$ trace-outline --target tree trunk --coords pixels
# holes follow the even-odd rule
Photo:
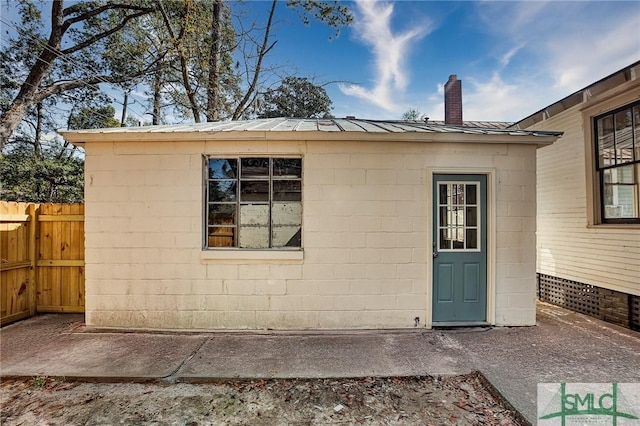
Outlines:
[[[213,5],[213,9],[211,29],[211,46],[209,62],[209,74],[207,92],[207,121],[211,122],[219,120],[219,94],[220,78],[219,74],[220,70],[220,60],[221,34],[221,30],[222,26],[220,21],[221,19],[222,0],[214,0]]]
[[[187,61],[182,44],[185,36],[187,26],[189,22],[189,16],[191,12],[190,8],[191,2],[190,0],[184,0],[183,23],[179,35],[176,37],[169,18],[161,2],[159,2],[159,9],[162,15],[166,27],[169,33],[171,41],[179,59],[180,65],[181,76],[190,107],[196,123],[200,123],[200,111],[195,96],[195,92],[192,87],[190,80]]]
[[[55,52],[59,50],[63,32],[62,28],[63,24],[63,0],[54,0],[52,4],[51,31],[47,45],[41,52],[35,64],[31,69],[27,78],[16,97],[9,107],[0,118],[0,151],[3,149],[9,138],[18,127],[20,122],[34,102],[35,96],[42,81],[56,57]]]
[[[195,96],[195,92],[192,87],[189,76],[187,62],[181,48],[179,54],[183,82],[190,105],[194,119],[196,123],[201,123],[200,115],[200,111]]]
[[[34,156],[38,159],[42,158],[42,154],[41,145],[40,141],[42,136],[43,107],[41,102],[37,104],[37,111],[36,126],[34,138]]]
[[[152,124],[156,125],[160,124],[161,108],[161,100],[162,78],[162,69],[160,69],[155,72],[154,76],[153,93],[153,105]]]

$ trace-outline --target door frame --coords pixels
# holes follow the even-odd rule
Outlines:
[[[426,167],[426,217],[427,239],[425,243],[427,253],[426,268],[426,305],[425,326],[431,329],[433,325],[433,268],[432,245],[434,240],[433,229],[433,205],[434,201],[433,186],[434,175],[444,174],[459,175],[485,175],[487,179],[487,206],[487,266],[487,273],[486,322],[490,325],[495,325],[496,285],[496,216],[497,208],[496,193],[496,168],[466,167]]]

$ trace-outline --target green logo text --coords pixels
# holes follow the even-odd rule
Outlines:
[[[557,401],[552,405],[557,406],[558,398],[560,405],[560,411],[545,414],[538,419],[543,420],[555,418],[560,418],[562,426],[565,426],[567,418],[573,416],[607,416],[611,417],[612,425],[616,426],[618,418],[635,419],[639,419],[634,414],[619,411],[621,399],[625,399],[619,391],[617,383],[613,383],[610,391],[601,392],[567,393],[566,383],[561,383],[559,392],[554,395],[552,402]]]

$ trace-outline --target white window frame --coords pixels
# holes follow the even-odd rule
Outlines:
[[[481,217],[482,201],[480,196],[481,192],[480,183],[479,181],[439,181],[437,185],[448,184],[456,185],[465,185],[465,187],[472,185],[476,187],[476,204],[470,206],[477,208],[476,209],[476,226],[468,226],[463,223],[462,228],[465,233],[464,248],[455,248],[445,249],[441,248],[441,238],[440,229],[442,228],[440,225],[440,207],[445,206],[449,206],[449,204],[444,205],[440,204],[439,193],[437,199],[437,215],[436,219],[438,224],[437,247],[438,252],[481,252],[481,234],[482,236]],[[477,232],[476,248],[466,248],[466,229],[475,229]],[[466,217],[466,207],[468,207],[466,200],[466,190],[465,192],[464,203],[455,205],[465,209],[465,219]]]

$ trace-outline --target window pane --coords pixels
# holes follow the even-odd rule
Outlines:
[[[298,203],[275,203],[272,207],[272,247],[301,247],[302,204]]]
[[[240,219],[239,246],[245,248],[269,248],[269,205],[262,205],[250,204],[240,206]]]
[[[258,201],[269,202],[269,181],[246,181],[242,180],[240,183],[241,189],[241,202],[253,202]]]
[[[272,229],[272,247],[276,248],[279,247],[301,247],[301,226],[274,226]]]
[[[209,227],[208,231],[207,246],[210,247],[235,247],[235,239],[236,227]]]
[[[447,205],[448,188],[449,185],[444,184],[440,184],[439,187],[439,204],[443,205]]]
[[[465,185],[463,184],[455,184],[451,186],[454,193],[454,204],[464,204],[464,189]]]
[[[439,210],[439,216],[440,214],[439,221],[439,226],[446,226],[448,221],[447,220],[448,215],[448,211],[447,207],[440,207]]]
[[[616,164],[622,164],[634,161],[633,160],[633,146],[632,121],[631,108],[630,108],[620,111],[615,114],[615,136],[616,158]]]
[[[607,116],[597,120],[598,134],[598,142],[599,162],[598,166],[602,168],[614,164],[615,158],[614,145],[613,116]]]
[[[638,186],[634,174],[637,173],[637,164],[609,169],[603,171],[603,192],[604,214],[604,219],[627,218],[636,218],[640,217],[638,213]]]
[[[439,248],[442,249],[450,249],[451,247],[451,241],[452,229],[450,228],[441,228],[440,231],[440,239]]]
[[[269,175],[269,158],[242,158],[241,161],[241,178],[251,178],[262,177],[267,178]]]
[[[441,207],[440,210],[441,214],[440,221],[440,226],[456,226],[458,218],[457,207]]]
[[[302,201],[302,181],[277,180],[273,180],[273,201]]]
[[[477,239],[478,231],[477,229],[467,229],[466,232],[466,248],[469,249],[477,249],[478,247]]]
[[[249,204],[245,205],[240,205],[240,224],[243,230],[245,226],[269,226],[269,205],[263,204]]]
[[[477,226],[478,212],[478,211],[477,207],[466,207],[466,226],[470,226],[473,227]]]
[[[477,193],[476,195],[477,190],[477,186],[475,185],[467,185],[466,188],[466,204],[471,205],[477,204]]]
[[[208,225],[235,225],[236,219],[236,204],[209,204]]]
[[[298,203],[274,203],[272,207],[272,226],[283,226],[302,225],[302,204]]]
[[[273,176],[279,177],[298,178],[302,178],[302,160],[299,158],[295,158],[291,159],[273,159]]]
[[[236,181],[230,181],[209,181],[209,201],[229,201],[234,202],[237,198],[237,185]]]
[[[244,248],[269,248],[269,230],[268,225],[264,227],[242,227],[240,234],[239,247]]]
[[[455,239],[453,242],[453,249],[464,249],[464,229],[462,228],[457,228],[453,231],[455,231]]]
[[[232,179],[237,177],[237,159],[209,159],[209,179]]]
[[[454,207],[452,213],[452,219],[449,224],[452,225],[456,226],[460,226],[464,225],[464,211],[462,207]]]

